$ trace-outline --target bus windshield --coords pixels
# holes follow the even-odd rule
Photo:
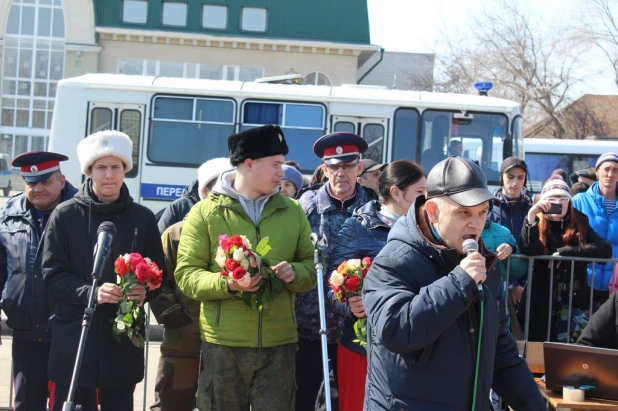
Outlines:
[[[422,114],[421,144],[420,149],[421,154],[420,162],[427,173],[440,161],[451,155],[455,155],[472,160],[478,164],[485,174],[489,183],[497,183],[499,175],[499,168],[503,158],[503,146],[508,134],[508,119],[506,115],[491,113],[450,111],[442,110],[425,110]]]

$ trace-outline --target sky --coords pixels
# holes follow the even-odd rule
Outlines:
[[[483,0],[368,0],[371,37],[372,44],[379,45],[390,51],[430,53],[439,53],[444,50],[443,34],[457,35],[468,29],[469,15],[481,13],[483,6]],[[583,0],[521,0],[522,7],[529,7],[531,12],[540,19],[548,19],[548,21],[575,19],[580,18],[582,11],[581,5]],[[606,62],[599,56],[591,61],[591,70],[600,74],[593,76],[578,88],[577,94],[593,93],[602,94],[618,94],[618,88],[613,80],[612,72],[606,69]]]

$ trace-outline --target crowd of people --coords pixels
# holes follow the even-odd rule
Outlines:
[[[146,302],[164,330],[151,410],[322,410],[329,401],[333,410],[497,410],[499,397],[514,410],[547,409],[515,342],[527,332],[530,341],[559,341],[618,348],[615,326],[617,307],[614,265],[563,261],[558,257],[587,257],[595,259],[618,257],[617,211],[618,153],[605,153],[592,168],[568,174],[556,169],[534,197],[526,189],[528,169],[524,159],[507,157],[500,166],[500,189],[490,193],[485,175],[476,163],[461,157],[461,142],[449,145],[451,155],[428,170],[407,159],[385,164],[361,157],[368,148],[366,140],[352,133],[329,133],[316,141],[312,150],[322,161],[309,182],[289,155],[284,133],[278,126],[268,125],[236,133],[228,138],[228,157],[211,159],[198,168],[197,177],[158,219],[150,210],[136,203],[122,180],[132,165],[132,141],[118,131],[97,132],[85,138],[76,149],[85,182],[77,189],[65,180],[60,167],[66,156],[49,152],[29,152],[13,159],[25,182],[25,192],[12,197],[0,210],[0,279],[1,305],[13,334],[12,352],[16,411],[60,411],[68,397],[86,308],[91,295],[96,302],[73,399],[85,411],[132,410],[135,385],[144,378],[144,349],[129,335],[115,335],[118,307],[133,302],[142,314]],[[143,256],[163,270],[160,288],[122,287],[114,258],[126,254]],[[371,261],[358,292],[343,300],[329,277],[351,261]],[[99,224],[112,221],[117,229],[106,264],[94,289],[92,279]],[[324,271],[318,279],[311,233],[321,240]],[[317,281],[324,283],[326,325],[321,325]],[[511,255],[554,256],[555,260],[536,260],[531,274],[526,260]],[[326,335],[329,375],[323,376],[322,335]],[[359,340],[358,319],[366,321],[366,341]],[[469,239],[477,242],[476,250],[463,249]],[[328,381],[331,398],[323,396]]]

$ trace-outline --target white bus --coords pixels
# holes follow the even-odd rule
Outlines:
[[[618,140],[587,140],[540,138],[525,138],[525,158],[529,171],[529,182],[533,192],[538,193],[542,187],[544,181],[548,179],[553,171],[557,169],[563,169],[570,175],[576,171],[590,167],[594,167],[599,156],[607,152],[618,152]]]
[[[90,74],[59,81],[52,126],[49,150],[68,155],[70,159],[62,165],[67,178],[74,186],[82,182],[75,146],[87,135],[98,130],[115,129],[127,133],[134,142],[134,167],[124,179],[134,199],[156,211],[180,195],[183,188],[196,178],[196,168],[208,159],[227,156],[227,137],[239,131],[267,124],[278,124],[283,128],[290,151],[287,158],[298,161],[305,174],[311,174],[321,161],[312,152],[313,143],[322,135],[336,131],[354,132],[365,138],[371,147],[364,156],[380,162],[408,159],[421,163],[426,171],[447,156],[450,140],[457,139],[463,142],[464,155],[478,162],[493,185],[497,185],[500,162],[506,156],[523,154],[521,107],[516,102],[484,96],[407,91],[358,86],[310,86],[101,74]]]

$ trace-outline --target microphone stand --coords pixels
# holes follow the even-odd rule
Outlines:
[[[75,393],[83,356],[85,348],[87,336],[95,310],[94,303],[94,295],[97,284],[97,279],[94,273],[92,275],[92,285],[88,295],[88,305],[84,312],[82,324],[82,330],[80,339],[74,368],[70,384],[70,387],[67,399],[63,404],[62,411],[77,411],[81,410],[81,406],[75,406],[73,400]]]
[[[325,301],[323,279],[322,251],[327,246],[325,236],[318,242],[318,237],[315,233],[311,233],[311,239],[315,247],[314,256],[314,262],[317,273],[317,287],[319,307],[320,324],[320,328],[322,355],[324,382],[324,391],[326,410],[331,411],[331,400],[330,379],[327,334],[327,330],[325,310]]]

